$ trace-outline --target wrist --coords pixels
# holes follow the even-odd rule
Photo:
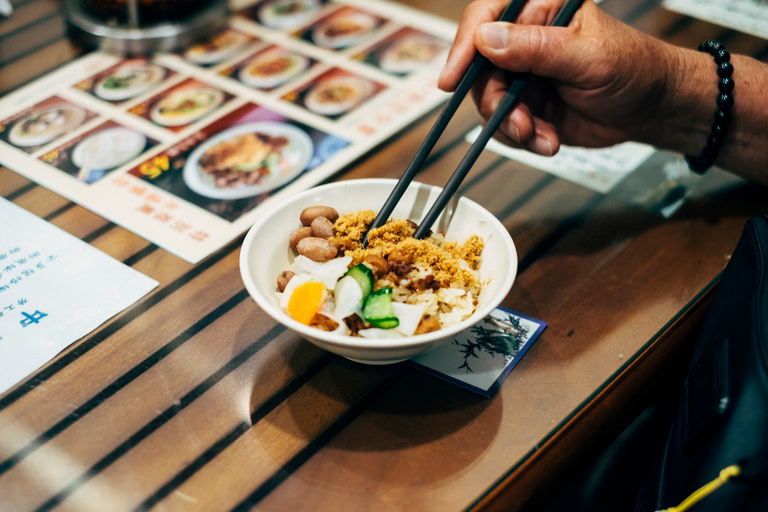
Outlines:
[[[715,100],[718,93],[718,77],[716,71],[716,65],[708,54],[692,50],[667,45],[662,55],[666,56],[662,64],[666,69],[662,96],[642,136],[642,141],[658,147],[686,154],[698,154],[709,135],[717,106]]]

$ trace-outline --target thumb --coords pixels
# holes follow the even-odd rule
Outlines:
[[[478,51],[497,67],[514,72],[528,72],[538,76],[568,82],[576,78],[583,69],[582,64],[583,54],[581,50],[581,41],[567,28],[494,22],[482,24],[475,36],[475,44]]]

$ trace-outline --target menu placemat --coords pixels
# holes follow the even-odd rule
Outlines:
[[[229,29],[206,44],[198,45],[181,54],[162,54],[149,59],[124,59],[104,53],[91,53],[0,100],[0,163],[195,264],[247,230],[266,207],[328,178],[443,102],[447,96],[435,86],[456,29],[455,23],[405,6],[378,0],[349,2],[310,0],[301,3],[302,9],[288,9],[286,0],[264,0],[242,9],[230,21]]]

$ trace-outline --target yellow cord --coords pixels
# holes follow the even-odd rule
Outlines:
[[[687,510],[699,501],[710,494],[724,484],[731,478],[737,476],[742,472],[738,465],[731,465],[721,470],[717,478],[698,489],[689,496],[678,506],[658,511],[661,512],[682,512]]]

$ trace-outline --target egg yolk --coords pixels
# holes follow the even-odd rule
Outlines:
[[[287,309],[290,316],[302,324],[309,325],[310,322],[320,309],[327,295],[324,284],[320,282],[309,281],[301,284],[296,287],[289,298]]]

